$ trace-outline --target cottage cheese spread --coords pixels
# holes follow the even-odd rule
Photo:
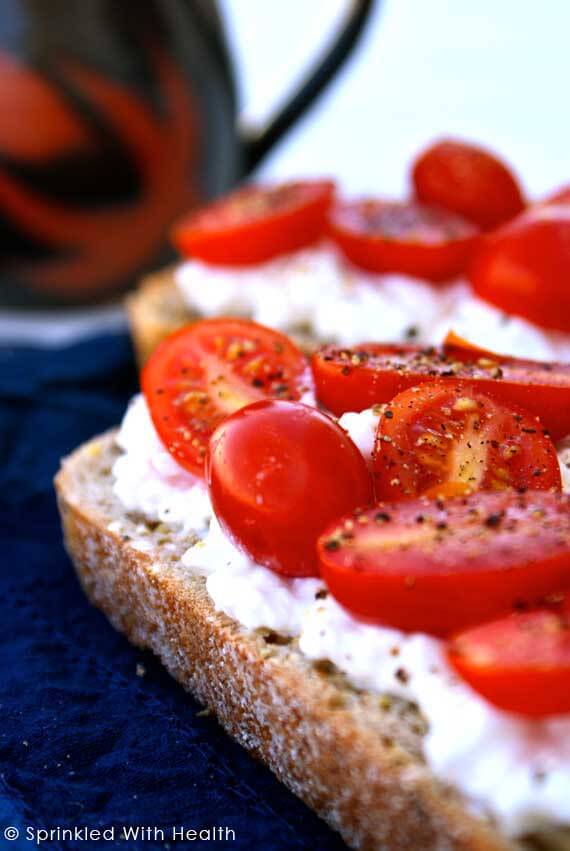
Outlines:
[[[372,275],[352,266],[342,259],[332,246],[323,244],[250,267],[235,268],[211,266],[196,260],[184,262],[176,270],[176,283],[187,304],[204,316],[233,315],[244,316],[286,332],[309,329],[320,341],[351,345],[367,341],[398,342],[409,339],[423,343],[440,343],[450,329],[473,342],[505,354],[548,360],[570,360],[570,336],[540,329],[521,318],[507,315],[474,296],[468,284],[463,282],[437,286],[401,275]]]
[[[514,836],[570,822],[570,717],[533,721],[512,716],[493,708],[453,675],[443,655],[441,642],[434,638],[361,623],[328,597],[322,599],[323,584],[317,579],[284,579],[254,562],[234,547],[212,515],[207,493],[202,483],[184,471],[167,455],[155,433],[142,395],[130,404],[117,440],[125,452],[114,464],[115,493],[127,509],[198,534],[201,540],[183,555],[182,564],[206,577],[207,589],[216,607],[252,630],[261,626],[299,637],[301,651],[310,659],[329,659],[358,687],[395,695],[417,703],[429,725],[424,744],[425,757],[435,774],[460,789],[476,810],[492,815],[505,833]],[[371,410],[360,414],[346,413],[340,420],[367,458],[371,453],[376,416]],[[561,453],[565,462],[568,451],[564,447]]]

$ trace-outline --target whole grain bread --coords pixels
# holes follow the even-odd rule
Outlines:
[[[159,342],[171,333],[186,325],[196,321],[201,317],[196,311],[192,311],[185,303],[175,281],[175,267],[169,267],[143,279],[137,289],[127,297],[125,304],[133,343],[138,363],[142,366]],[[311,352],[319,343],[307,327],[292,328],[289,335],[304,351]]]
[[[55,481],[66,546],[88,597],[131,642],[156,653],[173,677],[214,713],[223,727],[254,755],[262,759],[286,785],[340,833],[352,848],[368,851],[510,851],[521,846],[504,839],[490,823],[471,814],[457,793],[434,778],[422,757],[423,718],[413,705],[354,689],[330,664],[309,662],[297,649],[296,642],[265,630],[249,631],[215,609],[206,591],[205,580],[180,564],[180,556],[194,541],[190,536],[126,513],[113,493],[112,466],[120,451],[111,432],[85,444],[63,462]],[[525,841],[525,847],[569,850],[567,833]]]

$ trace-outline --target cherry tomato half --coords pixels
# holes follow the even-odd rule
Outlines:
[[[350,514],[330,526],[318,539],[318,552],[322,575],[331,593],[340,604],[359,617],[410,631],[419,631],[442,636],[506,615],[522,605],[540,605],[544,597],[557,590],[570,588],[570,496],[540,490],[517,495],[513,490],[498,493],[482,492],[443,501],[421,498],[394,503],[382,503],[362,513]]]
[[[433,144],[420,154],[413,166],[412,177],[417,198],[424,203],[438,205],[463,217],[485,230],[497,227],[520,213],[526,207],[518,182],[507,166],[491,153],[476,146],[458,140],[444,139]]]
[[[570,332],[570,211],[570,205],[549,206],[545,204],[528,211],[486,238],[475,256],[468,276],[477,295],[505,312],[521,316],[543,327]]]
[[[451,279],[464,272],[472,256],[478,239],[478,229],[452,213],[412,202],[404,203],[371,199],[364,199],[335,205],[330,216],[330,235],[351,262],[373,273],[391,272],[404,274],[437,282]]]
[[[470,629],[455,636],[448,647],[448,658],[454,669],[476,691],[493,704],[504,710],[531,717],[542,717],[570,712],[570,612],[535,611],[517,614]]]
[[[246,186],[181,220],[173,229],[172,240],[182,255],[197,258],[213,265],[239,266],[260,263],[278,255],[294,251],[317,241],[324,233],[327,213],[334,197],[334,182],[321,180],[293,182],[270,187]]]
[[[209,319],[197,322],[176,332],[162,342],[148,360],[141,375],[141,383],[154,425],[163,444],[181,465],[196,475],[204,475],[204,463],[209,437],[221,420],[238,409],[252,402],[269,397],[297,400],[306,389],[307,361],[301,351],[284,335],[248,320],[232,319]]]
[[[540,421],[522,410],[507,407],[469,386],[430,383],[413,387],[399,394],[387,404],[378,422],[373,462],[376,498],[383,500],[405,499],[423,494],[434,497],[467,494],[477,490],[529,489],[544,490],[561,490],[561,474],[555,447],[544,431]]]
[[[318,575],[315,541],[323,528],[342,513],[372,503],[372,483],[366,464],[359,450],[344,431],[329,417],[315,409],[301,404],[268,400],[248,406],[225,420],[212,435],[208,457],[207,478],[214,511],[220,523],[236,544],[257,562],[276,572],[290,576]]]
[[[570,364],[550,363],[519,359],[495,354],[454,338],[454,342],[447,340],[442,348],[392,344],[364,344],[350,349],[327,346],[313,354],[311,362],[318,400],[337,416],[349,411],[358,411],[387,402],[407,388],[436,380],[452,385],[467,383],[474,385],[476,389],[509,406],[521,407],[538,416],[555,441],[570,434]]]

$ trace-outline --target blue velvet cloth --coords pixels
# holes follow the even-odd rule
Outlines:
[[[220,729],[213,718],[198,715],[200,708],[166,673],[156,659],[131,647],[84,598],[63,548],[52,483],[60,458],[86,439],[118,422],[136,386],[136,376],[126,336],[105,336],[56,351],[27,348],[0,349],[0,599],[2,604],[0,651],[0,849],[30,849],[35,847],[28,829],[115,828],[115,840],[53,838],[40,845],[50,851],[111,847],[120,849],[223,848],[274,851],[302,849],[340,851],[345,847],[339,838]],[[235,831],[235,840],[172,841],[172,826],[194,829],[228,827]],[[121,826],[148,826],[164,830],[165,837],[143,834],[137,840],[121,838]],[[20,838],[9,842],[3,832],[8,825],[20,830]],[[137,665],[143,665],[147,674],[137,677]]]

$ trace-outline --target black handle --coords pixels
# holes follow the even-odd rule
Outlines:
[[[243,167],[243,176],[249,174],[322,92],[357,44],[372,11],[378,0],[351,0],[350,7],[345,23],[325,58],[311,74],[308,80],[292,97],[280,112],[260,131],[246,132],[243,137],[244,154]]]

